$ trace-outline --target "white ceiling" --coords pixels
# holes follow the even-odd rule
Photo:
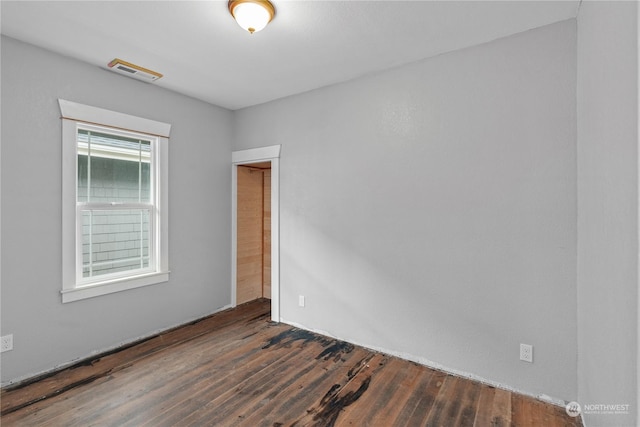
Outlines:
[[[226,1],[1,1],[1,33],[104,68],[115,57],[164,74],[155,84],[230,109],[238,109],[347,80],[449,51],[474,45],[555,22],[576,17],[580,0],[554,1],[307,1],[272,0],[276,8],[276,18],[261,32],[251,35],[239,28],[228,12]]]

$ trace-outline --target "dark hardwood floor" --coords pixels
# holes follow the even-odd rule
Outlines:
[[[545,426],[580,426],[579,420],[566,416],[564,409],[527,397],[454,376],[416,364],[282,324],[269,322],[269,302],[263,300],[246,304],[163,334],[23,386],[4,389],[1,396],[2,426],[262,426]]]

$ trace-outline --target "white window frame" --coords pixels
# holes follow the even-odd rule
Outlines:
[[[63,222],[62,227],[62,302],[66,303],[169,281],[168,254],[168,139],[170,128],[168,124],[60,99],[59,103],[62,116],[62,154],[63,158],[62,203]],[[152,157],[153,165],[152,180],[155,202],[155,209],[150,218],[151,233],[150,237],[155,255],[155,264],[148,269],[95,277],[90,280],[82,278],[82,264],[81,247],[82,243],[81,206],[77,201],[77,128],[90,128],[119,135],[143,134],[146,139],[153,139]],[[108,204],[103,207],[108,210],[114,208]],[[114,207],[119,209],[130,205],[118,205]]]

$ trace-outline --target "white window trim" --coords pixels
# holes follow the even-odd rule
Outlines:
[[[62,262],[62,302],[66,303],[169,281],[168,238],[168,139],[171,125],[164,123],[60,99],[59,103],[62,117],[62,153],[63,157],[62,196]],[[76,130],[78,122],[149,134],[157,137],[156,160],[161,172],[156,175],[158,190],[156,194],[158,238],[157,244],[156,271],[92,283],[88,285],[80,285],[82,279],[77,277],[76,265],[77,261],[76,246],[78,228],[76,222],[77,153],[76,148]]]

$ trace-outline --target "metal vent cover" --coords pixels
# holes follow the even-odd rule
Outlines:
[[[136,65],[117,58],[108,63],[108,68],[117,73],[125,75],[129,77],[135,78],[142,81],[149,82],[153,82],[164,76],[162,74]]]

